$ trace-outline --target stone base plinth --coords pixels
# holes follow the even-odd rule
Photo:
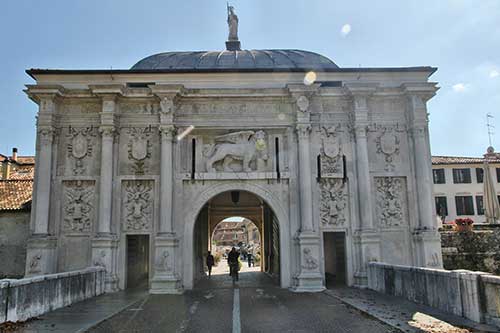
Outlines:
[[[357,287],[363,288],[368,285],[367,274],[367,266],[369,262],[375,261],[380,261],[381,256],[380,251],[380,237],[379,233],[374,230],[369,229],[365,230],[361,230],[356,232],[354,238],[354,243],[361,253],[361,261],[356,268],[356,271],[354,275],[354,285]]]
[[[183,291],[181,284],[181,280],[176,272],[176,252],[178,245],[178,239],[174,233],[167,233],[157,236],[155,239],[154,276],[151,282],[150,294],[181,294]]]
[[[441,243],[441,238],[439,233],[437,230],[419,229],[415,229],[413,235],[413,237],[416,244],[418,257],[417,258],[417,265],[421,267],[439,268],[443,268],[442,254]]]
[[[56,273],[56,252],[57,240],[55,237],[47,236],[35,236],[29,239],[27,246],[26,263],[25,277],[26,277]]]
[[[296,285],[292,290],[296,292],[320,292],[325,289],[323,276],[320,270],[319,252],[320,246],[320,239],[318,235],[313,232],[303,232],[298,236],[298,240],[300,251],[300,263],[301,267],[300,274],[296,278]]]
[[[183,290],[180,285],[180,279],[173,275],[167,275],[163,276],[156,276],[152,279],[151,283],[151,287],[149,292],[152,294],[182,294]]]
[[[118,238],[113,235],[100,235],[92,240],[92,266],[104,267],[106,271],[105,276],[105,292],[115,292],[119,290],[117,273],[116,272],[116,266],[118,243]]]

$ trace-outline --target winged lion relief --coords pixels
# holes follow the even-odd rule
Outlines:
[[[252,131],[241,131],[215,137],[215,144],[209,146],[205,152],[206,160],[206,168],[207,172],[216,172],[215,164],[222,162],[223,171],[228,172],[232,172],[236,171],[232,167],[235,161],[243,163],[241,168],[244,172],[263,171],[266,169],[266,163],[268,159],[268,154],[266,136],[264,131],[260,130],[256,132]]]

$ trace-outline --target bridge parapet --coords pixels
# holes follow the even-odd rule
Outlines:
[[[13,322],[24,321],[30,318],[38,316],[45,313],[104,293],[105,285],[105,269],[102,267],[91,267],[86,269],[75,271],[30,277],[21,279],[8,279],[0,280],[0,323],[9,321]]]

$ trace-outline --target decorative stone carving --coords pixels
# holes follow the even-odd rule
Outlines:
[[[297,106],[300,111],[305,113],[306,112],[308,111],[310,103],[308,98],[306,96],[302,95],[301,96],[297,98],[296,103]]]
[[[161,108],[160,112],[164,114],[169,114],[173,112],[175,104],[173,99],[168,97],[165,97],[161,99],[160,104],[160,108]]]
[[[67,232],[86,233],[90,232],[92,229],[93,211],[94,191],[93,181],[84,181],[78,180],[78,181],[65,182],[65,201],[63,211],[64,209],[64,221],[63,230]]]
[[[38,130],[38,136],[41,144],[46,145],[51,144],[54,138],[55,133],[55,129],[51,127],[47,127],[43,126],[45,127],[39,127]]]
[[[346,220],[347,196],[345,188],[345,185],[341,179],[323,179],[320,184],[321,192],[320,217],[323,227],[337,226],[344,226]]]
[[[230,172],[236,171],[231,168],[230,164],[234,161],[242,161],[242,171],[249,172],[255,171],[250,166],[251,161],[256,160],[256,165],[255,169],[258,171],[264,171],[265,165],[268,159],[268,152],[265,132],[261,131],[241,131],[215,137],[215,145],[206,147],[205,154],[207,158],[206,163],[207,172],[216,172],[214,164],[220,161],[223,161],[223,171]]]
[[[93,138],[96,136],[92,127],[80,128],[76,128],[70,127],[67,136],[68,140],[67,147],[68,156],[73,162],[74,166],[72,169],[73,175],[81,175],[85,173],[85,168],[84,161],[86,157],[91,157],[93,152]]]
[[[150,141],[151,131],[152,133],[151,126],[146,128],[130,128],[128,131],[130,138],[128,145],[128,155],[129,159],[134,163],[131,166],[131,171],[136,174],[141,175],[147,172],[146,159],[151,157],[151,149],[152,145]]]
[[[114,136],[116,132],[116,129],[113,127],[115,126],[102,126],[98,129],[101,134],[103,138],[109,138],[114,139]]]
[[[300,139],[308,139],[312,129],[311,125],[307,124],[299,124],[297,125],[296,126],[296,131],[299,138]]]
[[[315,270],[319,267],[317,259],[312,256],[311,252],[312,252],[310,248],[304,248],[303,251],[303,263],[302,268],[308,270]]]
[[[41,260],[42,256],[41,253],[37,253],[32,256],[29,262],[29,266],[28,271],[29,274],[34,274],[41,273]]]
[[[153,187],[151,181],[124,181],[124,202],[123,206],[124,228],[125,231],[150,231],[152,228],[153,200]]]
[[[97,266],[106,268],[106,262],[105,257],[106,259],[106,254],[105,250],[101,250],[99,253],[99,257],[95,259],[94,264],[94,266]]]
[[[166,250],[164,250],[158,258],[157,258],[155,266],[156,266],[156,271],[161,272],[167,272],[171,271],[171,267],[169,265],[169,257],[170,255],[168,251]]]
[[[321,177],[326,178],[342,177],[343,175],[342,151],[342,147],[340,139],[338,135],[340,131],[340,124],[336,126],[326,126],[321,129],[322,136],[321,141],[322,141],[321,150]]]
[[[400,226],[404,221],[406,205],[406,183],[404,177],[375,177],[375,184],[377,193],[376,200],[379,220],[381,227],[391,227]]]
[[[400,141],[398,135],[396,135],[396,129],[393,127],[384,127],[381,129],[381,133],[376,139],[377,153],[385,155],[384,156],[386,164],[385,169],[387,171],[395,171],[395,166],[393,162],[394,156],[399,155],[399,145]]]
[[[440,263],[439,256],[437,253],[433,253],[431,256],[430,260],[431,261],[427,262],[427,267],[441,267]]]

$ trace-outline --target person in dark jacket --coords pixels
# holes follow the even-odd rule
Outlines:
[[[209,279],[211,276],[211,272],[212,268],[214,265],[214,256],[210,254],[212,253],[209,250],[206,259],[206,266],[207,264]]]

